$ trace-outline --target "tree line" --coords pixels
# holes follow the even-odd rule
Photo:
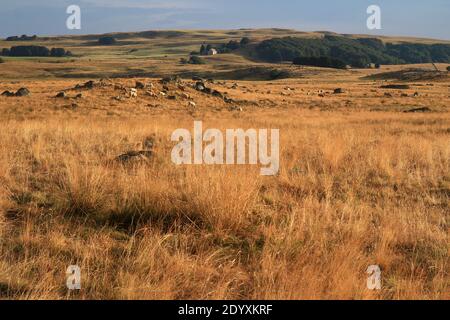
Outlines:
[[[14,46],[9,49],[7,48],[2,49],[1,54],[2,56],[21,57],[59,57],[70,56],[73,54],[69,51],[67,51],[63,48],[52,48],[50,49],[44,46]]]
[[[28,36],[24,34],[25,35],[17,36],[11,36],[6,38],[6,41],[33,41],[37,39],[37,37],[36,35],[30,36]]]
[[[208,55],[209,51],[212,49],[216,49],[218,53],[229,53],[238,49],[245,47],[251,43],[251,41],[248,37],[244,37],[239,41],[235,40],[231,40],[227,43],[218,44],[214,45],[210,44],[202,44],[199,51],[197,52],[191,52],[191,55]]]
[[[286,61],[290,61],[298,64],[313,65],[321,64],[330,67],[341,68],[346,65],[357,68],[364,68],[370,65],[391,64],[429,63],[433,62],[450,63],[450,45],[446,44],[432,44],[400,43],[396,44],[390,43],[384,44],[381,40],[374,38],[362,38],[356,39],[339,36],[331,36],[327,35],[322,38],[310,39],[290,37],[269,39],[261,42],[254,49],[257,57],[264,61],[276,63]]]

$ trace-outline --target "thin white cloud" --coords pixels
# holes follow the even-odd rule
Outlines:
[[[72,4],[77,4],[81,6],[94,7],[117,8],[126,8],[149,9],[191,9],[202,8],[209,5],[210,1],[204,0],[168,0],[164,1],[160,0],[39,0],[39,3],[35,0],[22,0],[18,1],[13,1],[5,3],[2,3],[2,10],[40,6],[38,7],[65,7]]]
[[[81,5],[85,4],[97,7],[120,8],[126,8],[149,9],[188,9],[199,8],[204,5],[203,1],[175,0],[163,1],[141,0],[81,0],[80,3]]]

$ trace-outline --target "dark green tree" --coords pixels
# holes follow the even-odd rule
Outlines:
[[[112,45],[116,43],[116,39],[114,37],[110,36],[105,36],[100,38],[99,37],[98,43],[101,45]]]
[[[250,45],[251,40],[247,37],[243,37],[245,38],[242,38],[240,42],[240,46],[244,47],[248,45],[249,43]]]

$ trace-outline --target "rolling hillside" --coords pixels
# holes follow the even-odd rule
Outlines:
[[[0,75],[4,78],[11,79],[22,77],[33,79],[58,77],[71,78],[112,77],[131,77],[142,76],[157,77],[167,74],[175,74],[188,77],[196,74],[204,76],[233,79],[241,77],[245,80],[245,74],[249,73],[254,67],[265,68],[276,68],[292,72],[291,66],[267,63],[250,56],[243,50],[212,57],[205,57],[205,65],[200,66],[180,64],[180,59],[187,58],[192,51],[198,51],[202,44],[221,45],[230,41],[239,41],[245,37],[251,38],[253,45],[265,40],[288,37],[318,39],[336,34],[329,32],[305,32],[283,29],[242,29],[238,30],[149,31],[130,33],[115,33],[107,34],[117,38],[117,44],[110,46],[100,46],[97,41],[100,35],[67,36],[51,37],[40,37],[32,41],[0,41],[0,50],[20,45],[38,45],[50,48],[63,48],[72,52],[73,56],[61,58],[41,57],[2,57],[6,61],[0,70]],[[404,41],[423,44],[450,43],[441,40],[410,38],[393,38],[379,37],[384,42],[400,43]],[[350,39],[368,36],[354,35],[342,35]],[[264,79],[268,80],[271,78],[264,75]]]

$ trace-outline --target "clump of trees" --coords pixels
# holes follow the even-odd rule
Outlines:
[[[64,48],[52,48],[50,51],[50,56],[55,57],[62,57],[71,55],[71,53],[66,51]]]
[[[320,67],[333,68],[342,69],[346,68],[346,64],[343,61],[329,57],[325,56],[321,56],[323,57],[298,57],[293,59],[293,64],[298,65],[303,65]]]
[[[50,56],[50,51],[51,50],[46,47],[42,46],[12,46],[10,50],[9,56],[18,57],[22,56],[23,57],[27,57],[38,56],[43,57]]]
[[[245,37],[241,39],[240,44],[241,47],[245,47],[251,43],[251,39],[247,37]]]
[[[11,36],[6,38],[6,41],[32,41],[37,39],[37,36],[35,35],[31,36],[23,35],[19,36],[21,37],[17,36]]]
[[[384,44],[381,40],[374,38],[364,38],[356,39],[339,36],[326,35],[322,38],[310,39],[290,37],[280,38],[276,38],[263,41],[255,47],[256,56],[263,61],[273,62],[292,61],[296,58],[300,57],[305,58],[317,58],[326,57],[339,60],[348,65],[359,68],[365,68],[373,64],[377,65],[386,64],[422,63],[439,62],[446,63],[450,62],[450,45],[446,44],[435,44],[431,45],[410,43],[390,44],[392,43]]]
[[[217,45],[213,47],[213,45],[209,44],[202,44],[200,48],[199,54],[202,55],[208,55],[209,51],[213,48],[215,48],[218,52],[219,53],[229,53],[244,47],[248,46],[251,42],[250,38],[245,37],[238,41],[234,40],[230,40],[228,43],[220,44]]]
[[[111,36],[105,36],[98,39],[98,43],[101,45],[112,45],[116,43],[117,42],[115,38]]]
[[[207,45],[203,44],[202,44],[200,48],[199,54],[202,55],[207,55],[209,51],[210,50],[212,49],[212,45],[208,44]]]
[[[5,62],[6,61],[2,58],[0,58],[0,64]]]
[[[54,48],[50,49],[44,46],[14,46],[9,49],[6,48],[2,49],[1,54],[2,56],[21,57],[57,57],[72,56],[71,52],[66,50],[62,48]]]
[[[447,71],[450,71],[450,66],[448,66],[447,69]]]

